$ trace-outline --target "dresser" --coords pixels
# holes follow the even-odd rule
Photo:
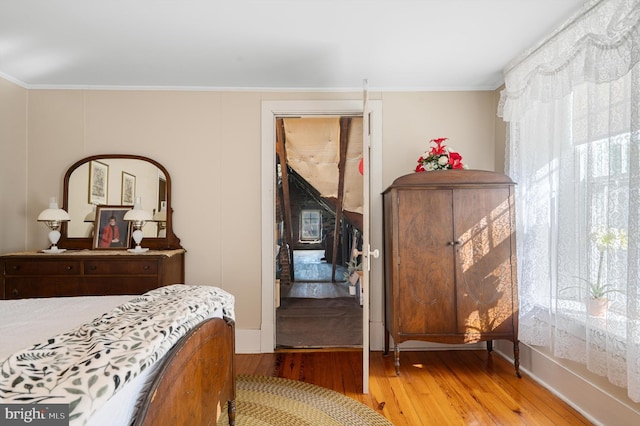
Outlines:
[[[393,337],[396,375],[400,373],[400,343],[411,340],[435,342],[449,344],[462,344],[486,341],[488,350],[492,351],[492,340],[503,339],[513,342],[516,373],[519,377],[518,314],[514,206],[514,183],[505,175],[488,171],[466,170],[446,170],[411,174],[399,178],[383,193],[385,266],[385,354],[389,353],[389,338]]]
[[[71,296],[106,295],[141,294],[149,290],[171,284],[184,283],[184,249],[152,250],[139,254],[132,254],[126,251],[84,250],[69,250],[59,254],[48,254],[37,252],[13,253],[0,256],[0,263],[2,270],[2,283],[0,295],[4,299],[14,299]]]

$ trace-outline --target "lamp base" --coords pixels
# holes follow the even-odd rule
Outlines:
[[[61,235],[59,231],[57,229],[53,229],[49,232],[48,236],[51,243],[51,246],[47,249],[43,249],[42,252],[49,254],[55,254],[64,252],[67,249],[62,249],[58,248],[57,243],[59,240]]]
[[[46,249],[40,250],[44,253],[51,254],[56,254],[61,253],[66,251],[66,249],[56,248],[52,248],[48,249]]]
[[[133,253],[144,253],[150,250],[148,249],[150,248],[143,248],[140,246],[136,246],[136,247],[132,249],[128,249],[127,251]]]

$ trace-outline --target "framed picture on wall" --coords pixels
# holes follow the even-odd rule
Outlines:
[[[124,220],[124,216],[127,211],[131,210],[132,206],[116,205],[118,206],[99,205],[96,209],[96,215],[94,225],[94,232],[93,249],[111,249],[115,250],[122,249],[129,249],[131,241],[131,226],[130,222]]]
[[[108,181],[109,165],[94,160],[90,162],[88,190],[88,203],[96,205],[105,204],[107,203],[108,186]]]
[[[133,175],[123,171],[122,174],[121,197],[121,205],[134,205],[136,185],[136,177]]]

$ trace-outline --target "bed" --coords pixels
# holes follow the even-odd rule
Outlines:
[[[215,425],[221,409],[228,409],[230,426],[235,423],[234,328],[234,297],[217,287],[172,285],[153,290],[140,296],[110,296],[7,300],[0,301],[0,403],[69,404],[70,425]]]

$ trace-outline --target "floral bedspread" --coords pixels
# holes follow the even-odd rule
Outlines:
[[[161,358],[183,336],[192,328],[220,308],[224,318],[234,320],[234,297],[223,290],[209,286],[193,286],[179,284],[152,290],[73,330],[53,337],[32,347],[15,353],[0,363],[0,403],[69,403],[70,424],[84,425],[93,413],[129,381]]]

